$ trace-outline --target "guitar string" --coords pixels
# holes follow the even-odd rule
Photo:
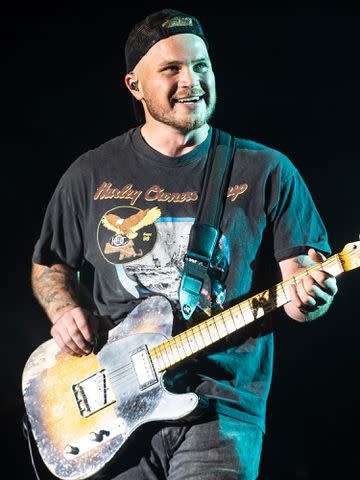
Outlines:
[[[237,330],[239,329],[236,324],[231,311],[238,306],[243,319],[250,311],[253,317],[253,309],[250,302],[259,299],[264,292],[260,293],[236,305],[208,320],[172,338],[168,341],[153,348],[154,356],[158,361],[160,355],[162,361],[167,369],[166,363],[170,360],[170,365],[176,363],[182,359],[179,353],[177,342],[180,339],[182,349],[186,353],[183,345],[183,341],[190,342],[191,338],[189,338],[188,332],[191,331],[190,335],[195,336],[200,333],[202,337],[205,330],[208,329],[208,335],[213,343],[222,338],[217,327],[216,323],[223,320],[225,316],[225,321],[231,320]],[[106,377],[109,381],[118,386],[128,383],[128,377],[133,375],[136,379],[135,371],[131,369],[132,361],[106,372]],[[338,264],[338,259],[334,256],[326,261],[324,261],[320,266],[310,267],[304,273],[297,276],[298,280],[307,275],[310,270],[320,270],[324,263],[328,267]],[[290,278],[271,288],[276,292],[294,283],[294,278]],[[215,326],[217,332],[218,338],[214,340],[208,327]],[[348,253],[348,258],[357,257],[356,248]],[[173,349],[175,347],[177,348],[179,360],[174,356]],[[203,338],[202,340],[204,347],[200,348],[198,342],[195,343],[199,350],[207,346]],[[286,300],[288,298],[284,290],[279,296],[284,295]],[[170,353],[176,361],[172,362],[169,358]],[[163,357],[163,353],[165,353],[168,361],[166,362]],[[189,347],[192,353],[189,356],[194,353],[189,342]],[[261,305],[265,312],[266,305]],[[274,302],[270,300],[270,305],[274,305]],[[230,333],[226,327],[224,323],[226,332]],[[271,289],[264,291],[268,293]],[[248,324],[245,322],[244,326]]]
[[[260,293],[236,305],[208,320],[186,331],[191,331],[191,336],[196,337],[197,333],[203,334],[202,330],[204,330],[213,324],[218,331],[216,323],[224,323],[226,330],[226,324],[222,321],[226,314],[227,318],[225,319],[227,320],[231,317],[233,321],[231,309],[238,308],[244,320],[248,313],[250,312],[254,320],[259,317],[253,317],[254,308],[250,302],[256,300],[261,299],[263,294],[275,290],[276,294],[278,291],[295,283],[293,277],[276,285],[270,289]],[[170,341],[183,345],[183,338],[180,337],[184,332],[163,343],[157,346],[159,354],[154,349],[154,356],[157,360],[160,357],[166,368],[181,360],[177,360],[174,362],[171,361],[169,366],[162,356],[164,352],[167,356],[167,346],[173,356],[173,347],[170,343]],[[338,261],[335,255],[320,264],[315,265],[307,269],[302,273],[295,277],[299,281],[307,276],[310,271],[319,270],[323,269],[324,264],[330,268],[338,264]],[[220,334],[214,341],[210,333],[209,336],[213,343],[223,338]],[[268,313],[265,310],[268,305],[259,305],[264,309],[264,313]],[[281,292],[278,296],[284,295],[287,301],[287,296],[285,292]],[[277,304],[270,300],[271,307]],[[189,342],[188,334],[186,335],[185,342]],[[244,326],[250,323],[245,322]],[[237,330],[243,327],[237,327]],[[353,251],[351,251],[349,255],[351,255]],[[197,331],[192,330],[197,328]],[[206,348],[207,345],[203,342]],[[272,307],[269,311],[273,310]],[[243,306],[243,309],[239,306]],[[201,348],[197,350],[198,352]]]
[[[107,374],[107,376],[110,380],[113,376],[114,378],[118,375],[125,371],[131,366],[132,362],[131,360],[130,362],[121,365],[113,369],[106,370]]]
[[[184,332],[153,348],[153,359],[160,360],[161,357],[162,362],[166,368],[201,350],[210,344],[206,344],[203,335],[207,329],[212,344],[234,331],[229,332],[226,323],[230,319],[238,331],[239,327],[236,324],[233,317],[232,310],[237,307],[240,311],[241,316],[243,317],[244,323],[240,328],[247,325],[252,322],[246,322],[246,317],[251,311],[252,321],[268,312],[265,310],[273,311],[273,306],[277,306],[274,301],[270,300],[270,310],[269,305],[263,304],[259,306],[265,311],[259,316],[254,317],[254,306],[249,302],[261,299],[264,292],[261,292],[261,293],[236,305],[212,318]],[[328,267],[332,267],[338,263],[335,256],[320,264],[308,268],[301,274],[296,277],[298,281],[303,277],[305,278],[311,270],[322,270],[324,263]],[[277,293],[279,297],[284,296],[287,301],[288,298],[284,288],[294,283],[294,277],[275,285],[272,289]],[[184,346],[184,340],[188,345],[191,353],[182,357],[179,352],[179,345],[186,354]],[[223,322],[226,335],[221,335],[218,327]],[[195,338],[201,334],[203,346],[199,347],[199,343]],[[215,327],[216,331],[215,340],[211,334],[210,327]],[[119,373],[111,376],[111,380],[118,382]],[[190,342],[195,339],[195,352],[193,349],[194,344]],[[111,373],[116,372],[115,368]],[[264,293],[270,292],[270,289]],[[166,359],[163,358],[165,353]],[[242,305],[243,309],[239,306]],[[175,352],[176,347],[177,355]]]
[[[225,311],[184,332],[153,348],[154,356],[158,360],[160,355],[166,369],[167,368],[182,360],[181,356],[178,354],[179,360],[174,353],[174,348],[178,342],[183,346],[185,341],[188,345],[191,352],[187,357],[206,347],[205,341],[203,341],[204,347],[200,348],[198,342],[195,340],[195,348],[190,342],[194,339],[188,336],[191,335],[195,338],[199,333],[203,337],[203,332],[207,330],[212,343],[214,343],[230,333],[226,327],[226,323],[230,318],[239,331],[233,318],[232,311],[234,308],[238,308],[245,323],[240,328],[247,325],[252,322],[246,322],[246,315],[251,312],[252,321],[263,316],[262,311],[260,316],[254,316],[254,309],[251,305],[250,301],[258,300],[264,292],[260,293]],[[283,291],[283,287],[286,287],[294,283],[294,279],[292,278],[274,286],[273,289],[287,300],[287,294]],[[124,377],[117,374],[112,377],[112,381],[118,385],[123,384]],[[217,326],[220,322],[224,324],[227,334],[221,335]],[[216,330],[215,341],[209,328],[214,327]],[[327,263],[327,267],[337,263],[335,259],[333,259]],[[307,269],[304,273],[297,276],[298,281],[303,275],[305,277],[310,269]],[[273,311],[273,306],[277,304],[270,300],[270,311]],[[260,305],[265,315],[267,305]],[[166,356],[166,361],[163,357],[164,353]],[[317,267],[316,270],[320,270],[321,267]],[[241,303],[244,308],[240,308]],[[157,354],[156,349],[158,350],[159,354]],[[174,362],[172,358],[176,360]],[[192,347],[194,347],[194,352]]]
[[[217,315],[211,319],[212,323],[209,323],[210,319],[188,330],[187,332],[191,331],[190,335],[195,336],[199,333],[203,336],[204,331],[209,329],[209,326],[213,325],[217,328],[216,323],[221,322],[223,317],[226,315],[226,320],[231,319],[235,326],[239,329],[236,325],[233,319],[231,310],[238,307],[241,312],[242,317],[245,317],[249,312],[253,313],[253,309],[249,301],[261,298],[262,292],[242,302]],[[167,348],[173,356],[173,348],[178,346],[177,341],[185,352],[184,346],[184,339],[188,344],[191,339],[188,334],[186,336],[183,331],[182,333],[161,344],[158,345],[152,349],[154,353],[154,357],[158,360],[160,356],[166,368],[170,360],[166,349]],[[329,268],[339,263],[335,254],[334,256],[325,261],[320,265],[316,265],[309,268],[304,273],[297,276],[297,278],[307,275],[310,270],[320,270],[325,263]],[[110,370],[107,376],[109,380],[116,379],[123,371],[125,372],[132,362],[130,362],[114,369]],[[294,280],[291,278],[276,285],[267,291],[275,290],[277,292],[280,288],[286,287],[294,283]],[[358,256],[357,255],[356,249],[352,249],[347,255],[349,258]],[[208,335],[213,343],[223,337],[220,336],[214,341],[209,331]],[[190,356],[193,352],[193,351],[189,343],[189,347],[192,353],[184,357]],[[163,354],[166,353],[167,361],[164,361]],[[205,347],[212,344],[206,345],[206,341],[203,341]],[[171,340],[174,345],[169,344]],[[170,366],[175,362],[170,362]],[[63,379],[64,375],[61,376]],[[198,352],[201,348],[197,350]]]

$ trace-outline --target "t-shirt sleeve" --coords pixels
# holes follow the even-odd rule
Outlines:
[[[70,202],[69,196],[61,183],[59,183],[47,207],[42,226],[40,236],[35,245],[32,258],[33,262],[43,265],[50,266],[56,263],[63,263],[75,270],[79,270],[81,266],[83,258],[83,242],[81,224],[80,220],[78,216]]]
[[[297,169],[291,165],[289,160],[287,163],[288,167],[282,174],[279,183],[279,189],[276,203],[271,212],[270,216],[272,223],[274,243],[274,254],[277,262],[298,255],[306,253],[310,247],[320,251],[326,256],[330,254],[331,250],[326,229],[307,186]]]

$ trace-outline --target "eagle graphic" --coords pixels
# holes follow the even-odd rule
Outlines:
[[[138,233],[137,232],[142,228],[153,223],[161,216],[161,212],[158,207],[154,207],[150,209],[141,210],[135,214],[127,218],[122,218],[114,214],[109,213],[104,215],[101,220],[101,223],[109,230],[114,232],[118,235],[124,236],[131,240],[137,237]]]

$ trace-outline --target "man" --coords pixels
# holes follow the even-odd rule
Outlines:
[[[133,97],[135,112],[142,124],[79,157],[63,175],[49,204],[40,237],[34,250],[32,282],[34,293],[52,322],[51,334],[60,348],[70,355],[82,356],[91,352],[98,332],[106,320],[110,326],[119,323],[144,298],[155,293],[165,295],[173,305],[176,332],[183,328],[179,311],[178,293],[190,229],[197,215],[205,168],[212,132],[209,121],[216,105],[215,79],[204,33],[198,19],[174,10],[163,10],[149,16],[134,27],[127,40],[125,51],[127,69],[125,83]],[[266,319],[236,335],[207,354],[178,369],[170,382],[175,391],[195,391],[208,400],[207,407],[197,418],[169,423],[149,424],[143,430],[132,453],[102,472],[107,478],[128,479],[256,479],[258,474],[263,434],[265,430],[265,408],[271,380],[273,341],[270,322]],[[232,305],[273,285],[280,274],[285,279],[295,276],[309,266],[323,261],[330,252],[325,228],[306,186],[294,165],[280,152],[249,140],[238,138],[221,227],[221,235],[199,299],[198,311],[208,312],[215,307]],[[318,269],[289,289],[290,300],[284,307],[288,316],[300,322],[315,320],[327,311],[337,290],[335,278]],[[81,292],[76,273],[81,270],[84,259],[94,267],[93,301]]]

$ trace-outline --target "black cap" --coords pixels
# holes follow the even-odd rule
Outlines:
[[[129,34],[125,46],[125,51],[126,69],[127,73],[131,72],[144,55],[145,55],[154,44],[161,40],[177,34],[190,33],[198,36],[202,38],[208,49],[208,43],[206,39],[200,23],[195,17],[173,9],[165,9],[151,14],[135,25]],[[138,121],[144,121],[144,117],[142,105],[132,95],[135,116]]]

